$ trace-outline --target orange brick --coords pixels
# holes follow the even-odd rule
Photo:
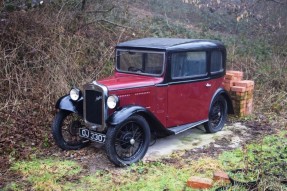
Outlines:
[[[242,117],[246,115],[246,107],[242,108],[234,108],[235,115],[240,116],[238,117]]]
[[[227,173],[222,171],[218,171],[214,172],[213,176],[213,180],[218,183],[223,184],[230,184],[231,182]]]
[[[253,99],[251,98],[252,99],[247,99],[246,102],[247,104],[250,103],[252,104],[253,103]]]
[[[247,96],[240,96],[235,94],[231,94],[230,92],[231,98],[231,99],[235,101],[236,102],[244,100],[248,99],[247,98]],[[231,90],[231,92],[232,92],[232,91]]]
[[[230,88],[230,83],[226,82],[223,82],[222,85],[225,86],[229,86]]]
[[[227,79],[222,82],[227,83],[231,85],[234,85],[234,80],[231,80]]]
[[[231,87],[230,89],[230,86],[224,86],[224,88],[226,91],[230,91]]]
[[[248,92],[252,92],[253,94],[254,86],[250,86],[246,88],[247,93]]]
[[[234,71],[228,72],[227,70],[225,77],[224,75],[224,80],[231,80],[238,81],[242,80],[243,74],[242,72],[238,71]]]
[[[224,77],[225,80],[232,80],[234,76],[234,74],[230,73],[226,73],[226,75]]]
[[[234,76],[230,79],[226,79],[224,80],[229,80],[238,81],[242,80],[242,77],[238,76]]]
[[[237,77],[242,77],[243,76],[243,72],[239,71],[228,70],[226,73],[232,74]]]
[[[242,80],[243,74],[244,73],[240,71],[236,71],[230,70],[225,72],[227,73],[226,74],[224,78],[223,84],[222,84],[224,88],[225,89],[230,92],[229,93],[232,100],[233,105],[236,116],[237,115],[241,117],[244,116],[251,114],[253,110],[253,99],[254,85],[254,81],[250,80]]]
[[[237,109],[244,108],[246,107],[246,101],[244,100],[239,100],[235,102],[234,107],[235,108],[239,108]]]
[[[245,92],[236,92],[236,96],[241,96],[239,97],[247,96],[247,93]]]
[[[246,90],[246,88],[244,87],[236,86],[232,86],[231,89],[231,91],[238,92],[245,92]]]
[[[236,76],[232,79],[235,81],[241,81],[242,80],[242,76]]]
[[[246,80],[242,80],[240,81],[236,81],[235,80],[234,85],[237,86],[249,88],[250,87],[254,87],[254,81]]]
[[[251,110],[252,111],[253,110],[253,106],[252,102],[247,104],[246,105],[247,110]]]
[[[243,117],[247,115],[247,113],[245,109],[243,112],[242,110],[239,114],[239,117]]]
[[[253,106],[251,105],[252,106],[247,106],[246,109],[245,114],[247,115],[252,114],[253,110]]]
[[[255,85],[254,81],[250,80],[244,80],[242,81],[249,84],[249,86],[254,86]]]
[[[211,179],[207,178],[203,178],[195,176],[191,176],[188,180],[187,182],[187,186],[188,186],[195,189],[208,189],[212,187],[213,185],[213,181]]]
[[[240,105],[241,105],[245,106],[247,102],[246,100],[241,100],[237,103]]]

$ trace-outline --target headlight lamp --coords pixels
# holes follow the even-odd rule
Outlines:
[[[109,96],[107,100],[107,104],[108,108],[113,109],[118,105],[119,99],[116,95],[112,95],[110,96]]]
[[[80,91],[79,89],[75,88],[74,88],[70,90],[70,97],[73,101],[77,101],[80,97],[81,92]]]

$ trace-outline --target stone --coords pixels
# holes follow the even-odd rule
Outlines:
[[[214,182],[221,184],[229,184],[231,183],[229,177],[227,173],[223,171],[216,171],[215,173],[214,171],[213,178]]]
[[[187,182],[187,186],[195,189],[208,189],[212,187],[213,185],[213,180],[208,178],[204,178],[196,176],[191,176],[188,180]]]

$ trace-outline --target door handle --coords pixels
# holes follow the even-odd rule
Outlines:
[[[212,85],[208,83],[207,82],[206,87],[211,87]]]

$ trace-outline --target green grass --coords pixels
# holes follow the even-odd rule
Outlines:
[[[245,182],[259,180],[259,187],[265,184],[268,184],[272,191],[278,188],[282,190],[287,190],[287,186],[280,182],[287,179],[287,132],[281,132],[280,134],[267,136],[259,142],[248,145],[241,149],[237,149],[232,151],[225,152],[219,156],[219,159],[222,163],[225,170],[229,171],[229,175],[236,180],[241,182]],[[233,171],[237,169],[242,169],[238,173]],[[272,179],[272,184],[271,186],[270,179]]]
[[[23,190],[23,188],[31,188],[34,190],[110,190],[141,190],[145,191],[154,190],[184,190],[188,178],[192,175],[211,176],[213,169],[218,169],[218,161],[216,166],[212,158],[202,159],[180,167],[175,165],[165,164],[161,162],[139,163],[123,169],[117,169],[110,171],[106,171],[100,170],[94,173],[84,172],[79,163],[68,160],[60,160],[56,158],[51,159],[34,159],[31,161],[23,161],[17,162],[12,166],[11,170],[22,173],[23,179],[18,181],[13,182],[6,186],[5,190]]]
[[[27,182],[32,185],[33,190],[62,190],[62,181],[71,176],[78,174],[81,170],[81,168],[76,162],[67,160],[63,161],[58,159],[48,158],[50,159],[34,159],[30,161],[22,161],[14,163],[10,170],[20,172],[23,176],[23,180],[19,183],[13,182],[5,188],[8,190],[10,189],[15,190],[20,190],[24,187]]]

